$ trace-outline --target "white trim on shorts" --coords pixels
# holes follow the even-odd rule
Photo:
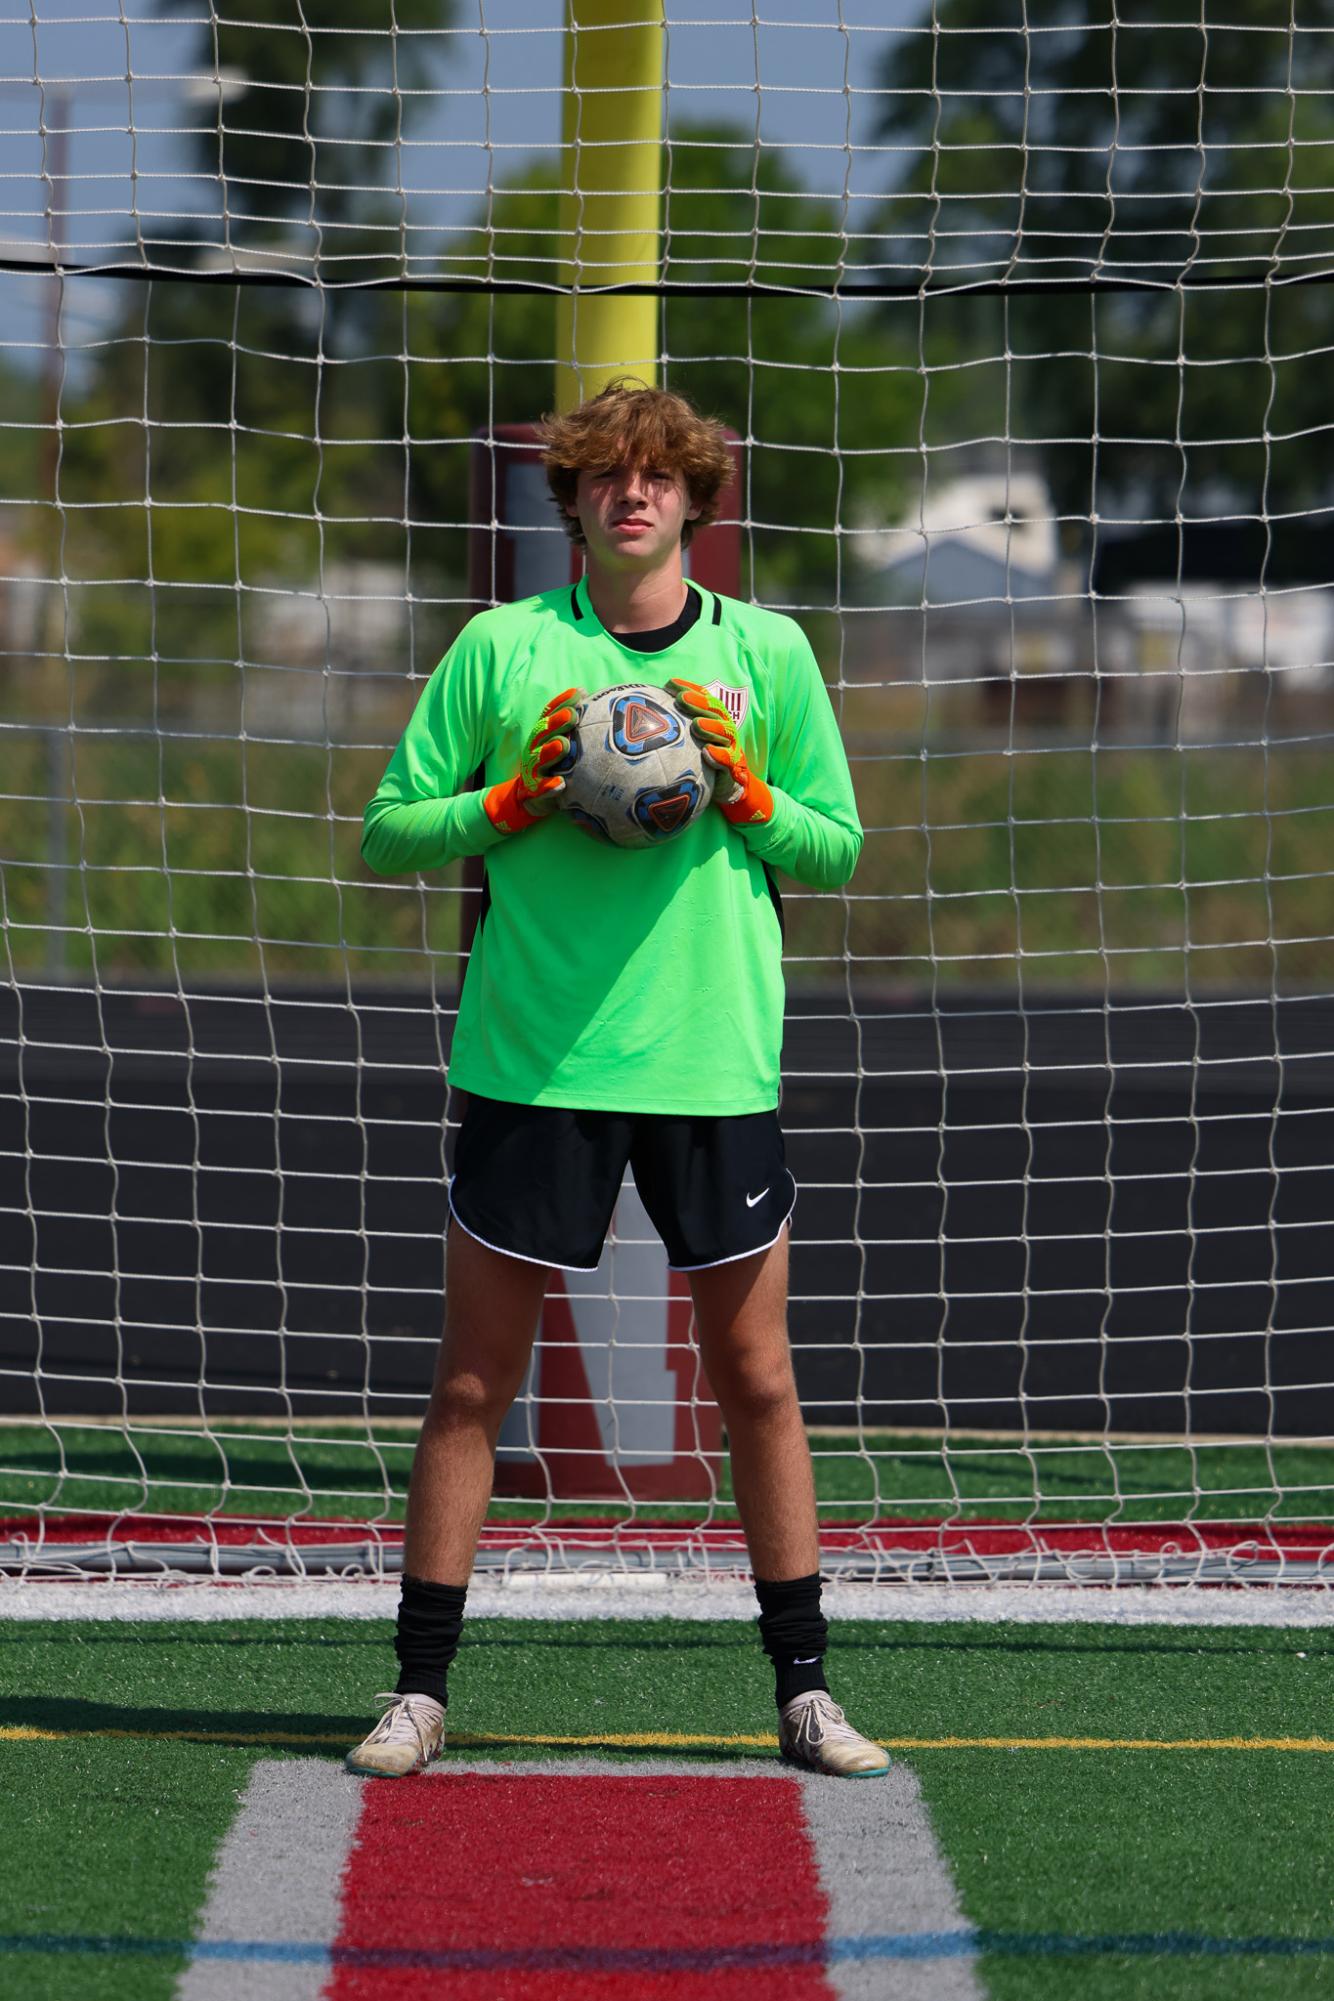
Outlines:
[[[788,1227],[795,1209],[797,1197],[795,1177],[793,1199],[786,1216],[773,1237],[766,1243],[749,1250],[703,1264],[686,1266],[668,1263],[668,1270],[686,1273],[716,1269],[735,1262],[762,1254],[773,1247]]]
[[[453,1200],[452,1181],[448,1193],[448,1203],[451,1216],[468,1236],[493,1252],[539,1268],[583,1272],[596,1272],[599,1267],[597,1263],[590,1265],[561,1264],[549,1259],[538,1259],[493,1243],[482,1237],[466,1223],[458,1213]]]

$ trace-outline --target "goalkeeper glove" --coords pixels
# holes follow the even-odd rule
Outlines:
[[[723,704],[698,683],[674,679],[666,684],[678,710],[689,719],[692,733],[714,773],[713,799],[727,820],[737,826],[766,824],[773,818],[774,800],[768,786],[749,769],[736,726]]]
[[[512,834],[523,830],[554,809],[566,782],[561,770],[572,749],[571,736],[587,694],[576,686],[552,698],[546,705],[521,754],[519,770],[512,779],[492,786],[484,797],[486,815],[497,829]]]

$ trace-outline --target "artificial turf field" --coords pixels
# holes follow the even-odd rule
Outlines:
[[[1327,1519],[1334,1500],[1334,1461],[1325,1445],[1212,1442],[1139,1444],[1052,1438],[1019,1449],[987,1437],[877,1434],[859,1438],[816,1432],[810,1438],[822,1521],[829,1526],[879,1521],[888,1511],[923,1511],[933,1519],[1139,1523],[1227,1520],[1281,1524]],[[132,1511],[137,1515],[243,1515],[278,1520],[306,1513],[400,1524],[418,1425],[311,1420],[268,1430],[245,1420],[217,1420],[205,1430],[172,1420],[134,1423],[56,1419],[40,1424],[0,1423],[0,1507],[7,1511]],[[507,1498],[493,1502],[490,1519],[511,1522],[617,1517],[641,1525],[647,1517],[642,1503],[528,1503]],[[706,1513],[714,1523],[736,1522],[726,1458],[717,1467],[718,1494]],[[653,1519],[697,1527],[702,1504],[654,1502]]]
[[[1044,1997],[1311,1996],[1334,1993],[1334,1848],[1329,1835],[1334,1746],[1330,1628],[878,1622],[840,1623],[830,1680],[861,1729],[890,1743],[915,1778],[977,1952],[973,1991],[1005,2001]],[[291,1761],[292,1784],[365,1733],[376,1692],[393,1678],[388,1620],[299,1619],[256,1622],[6,1621],[0,1625],[0,1729],[7,1780],[0,1836],[0,1982],[12,2001],[151,2001],[176,1993],[203,1908],[210,1869],[258,1762]],[[595,1755],[598,1771],[783,1775],[764,1739],[773,1727],[767,1666],[745,1621],[474,1619],[450,1682],[455,1790],[447,1764],[430,1777],[368,1787],[424,1841],[431,1815],[463,1849],[474,1917],[493,1911],[499,1940],[530,1884],[507,1880],[508,1851],[477,1829],[478,1766],[511,1776]],[[600,1828],[597,1786],[561,1789],[533,1772],[533,1827],[561,1814],[564,1855],[577,1855],[580,1939],[589,1939],[634,1884],[637,1954],[539,1975],[507,1961],[430,1962],[412,1973],[393,1958],[396,1936],[413,1937],[411,1912],[387,1903],[370,1936],[383,1945],[334,1975],[338,1996],[651,1996],[835,1994],[817,1962],[764,1958],[764,1936],[710,1962],[707,1925],[692,1957],[654,1965],[655,1904],[688,1893],[700,1911],[739,1895],[727,1820],[711,1819],[704,1855],[687,1816],[643,1882],[633,1873],[634,1834]],[[922,1996],[961,1992],[949,1946],[899,1956],[893,1895],[887,1895],[857,1993]],[[771,1940],[784,1940],[783,1871],[800,1876],[799,1840],[777,1820],[764,1840]],[[235,1994],[287,1993],[253,1967],[237,1969]],[[867,1805],[886,1782],[819,1781]],[[467,1800],[473,1829],[458,1829],[450,1801]]]

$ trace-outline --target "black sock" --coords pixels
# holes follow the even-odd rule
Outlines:
[[[447,1670],[458,1652],[467,1587],[441,1584],[403,1574],[395,1646],[400,1668],[395,1693],[429,1695],[445,1706],[447,1702]]]
[[[753,1580],[761,1609],[758,1621],[762,1644],[776,1671],[776,1701],[780,1708],[799,1694],[815,1690],[827,1691],[822,1659],[827,1645],[827,1624],[820,1610],[821,1579],[818,1572],[802,1578],[777,1581]]]

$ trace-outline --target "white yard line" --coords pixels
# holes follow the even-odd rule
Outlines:
[[[827,1584],[822,1601],[831,1621],[868,1620],[953,1624],[979,1622],[1049,1623],[1102,1622],[1123,1625],[1306,1627],[1334,1623],[1334,1591],[1296,1588],[985,1586],[955,1585],[907,1586],[866,1584]],[[400,1591],[396,1581],[226,1583],[139,1581],[8,1581],[0,1576],[0,1620],[215,1621],[241,1619],[393,1619]],[[483,1576],[469,1590],[468,1616],[556,1620],[593,1619],[754,1620],[758,1609],[749,1583],[652,1575],[562,1575],[538,1572],[500,1581]]]
[[[341,1877],[362,1802],[362,1783],[329,1760],[299,1758],[256,1762],[231,1829],[218,1850],[197,1935],[197,1953],[176,1984],[175,2001],[318,2001],[329,1972],[328,1949],[338,1934]]]
[[[948,1862],[937,1843],[916,1774],[897,1762],[883,1779],[850,1781],[803,1775],[805,1816],[829,1908],[828,1933],[832,1951],[825,1978],[842,2001],[936,2001],[979,2001],[986,1991],[977,1972],[976,1955]]]

